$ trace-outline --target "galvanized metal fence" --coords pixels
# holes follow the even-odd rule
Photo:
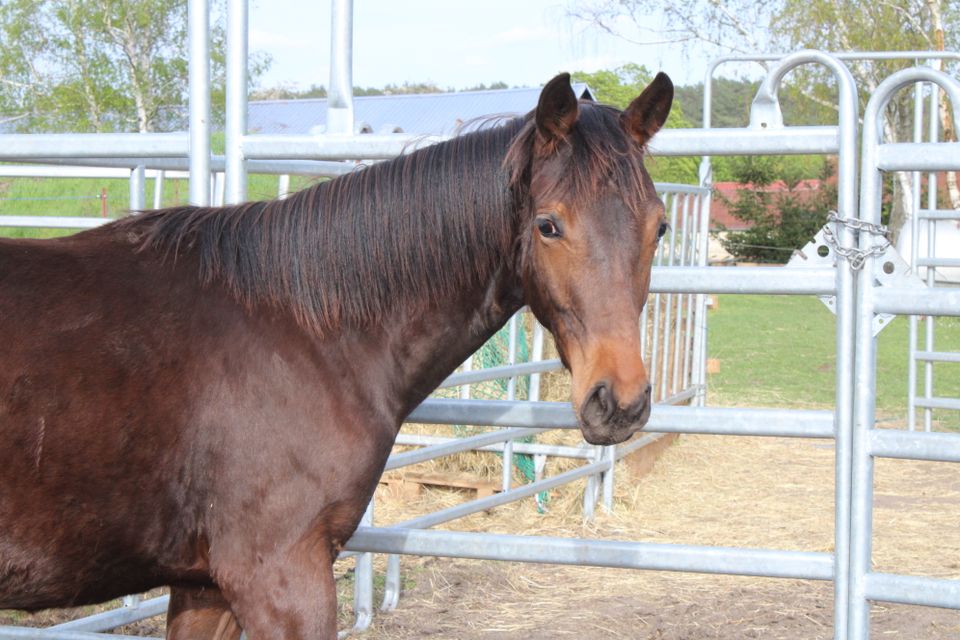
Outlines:
[[[838,199],[832,263],[802,270],[759,268],[722,269],[705,266],[708,193],[677,188],[666,194],[676,233],[654,267],[651,302],[642,323],[648,359],[660,396],[648,426],[649,433],[694,433],[834,439],[835,446],[835,544],[833,553],[532,537],[426,530],[472,509],[484,509],[582,477],[595,477],[587,505],[612,481],[616,458],[635,444],[586,452],[586,463],[577,469],[389,528],[362,525],[346,547],[367,563],[371,553],[433,555],[517,561],[827,580],[834,582],[835,637],[865,640],[869,632],[867,601],[878,600],[960,608],[960,581],[875,573],[870,570],[872,462],[876,456],[960,462],[960,435],[875,429],[874,313],[960,315],[960,290],[939,287],[904,287],[894,281],[885,286],[882,244],[873,233],[878,216],[878,182],[882,171],[960,169],[959,145],[941,143],[881,144],[876,120],[893,90],[923,80],[945,87],[955,106],[960,103],[960,87],[948,76],[924,69],[900,73],[879,88],[864,117],[863,185],[857,183],[857,90],[851,74],[836,56],[806,50],[776,59],[754,102],[749,128],[663,131],[653,142],[658,155],[834,154],[838,155]],[[836,399],[833,411],[708,407],[705,395],[706,322],[702,311],[705,294],[740,293],[836,296]],[[228,105],[225,190],[228,203],[242,200],[246,173],[255,161],[271,162],[388,158],[433,140],[400,135],[353,136],[349,65],[351,1],[334,1],[334,31],[341,53],[332,68],[330,130],[341,132],[322,136],[249,136],[245,130],[246,3],[232,0],[228,8]],[[190,0],[191,36],[191,134],[1,137],[0,158],[92,163],[91,158],[120,158],[119,163],[134,161],[134,182],[143,177],[143,167],[189,157],[192,203],[210,202],[209,93],[201,60],[206,59],[206,0]],[[529,445],[514,440],[551,428],[576,429],[575,416],[566,402],[452,399],[429,399],[409,417],[413,422],[494,426],[499,430],[452,441],[434,442],[391,458],[391,467],[462,448],[496,446],[519,452]],[[840,91],[836,126],[803,127],[783,126],[776,94],[784,76],[798,65],[820,63],[833,73]],[[46,630],[2,628],[0,638],[97,638],[92,633],[163,611],[166,599],[155,599]],[[358,628],[372,612],[372,593],[357,593]],[[395,569],[388,573],[389,608],[399,593]],[[453,383],[463,385],[473,373],[462,371]],[[693,401],[689,406],[670,405],[678,396]],[[518,364],[509,374],[532,373]],[[358,590],[368,589],[367,580],[358,581]]]

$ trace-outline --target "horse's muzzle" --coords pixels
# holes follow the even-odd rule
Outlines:
[[[589,443],[599,445],[609,445],[621,443],[645,426],[649,418],[651,406],[651,387],[648,383],[639,397],[628,404],[621,405],[612,387],[607,382],[600,382],[591,391],[581,405],[579,412],[580,428],[585,439]]]

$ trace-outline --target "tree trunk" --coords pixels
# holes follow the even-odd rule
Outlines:
[[[930,12],[932,25],[934,47],[936,51],[945,52],[944,26],[943,26],[941,6],[939,0],[926,0],[926,4]],[[957,138],[951,111],[945,92],[939,91],[939,114],[944,141],[955,142]],[[947,190],[951,207],[955,209],[960,209],[960,186],[958,186],[957,174],[953,171],[946,171]],[[943,59],[936,59],[931,62],[934,69],[943,70]]]

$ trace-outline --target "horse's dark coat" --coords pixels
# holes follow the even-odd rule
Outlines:
[[[610,108],[576,104],[565,75],[547,85],[536,113],[306,190],[287,200],[215,209],[182,208],[144,214],[56,241],[0,240],[0,608],[34,609],[91,603],[165,584],[173,586],[168,638],[234,638],[243,625],[250,638],[335,638],[335,596],[330,565],[339,547],[352,533],[374,489],[402,420],[437,384],[505,322],[526,300],[553,333],[574,377],[574,396],[589,440],[620,441],[642,426],[649,411],[649,392],[635,337],[662,210],[642,165],[642,146],[663,123],[673,91],[662,76],[622,115]],[[546,219],[563,237],[543,234]]]

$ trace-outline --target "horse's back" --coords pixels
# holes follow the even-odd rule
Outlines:
[[[161,432],[149,425],[182,424],[183,370],[171,346],[172,337],[185,326],[181,314],[177,314],[176,296],[189,294],[194,285],[171,282],[156,257],[137,253],[133,237],[106,230],[49,241],[0,240],[0,433],[0,608],[34,608],[100,600],[117,592],[134,591],[157,579],[147,559],[132,573],[138,536],[150,537],[150,528],[170,504],[159,485],[148,481],[151,474],[163,472]],[[165,393],[177,399],[181,406],[156,400]],[[99,587],[105,574],[120,583]],[[123,547],[133,550],[131,555],[116,554]]]

